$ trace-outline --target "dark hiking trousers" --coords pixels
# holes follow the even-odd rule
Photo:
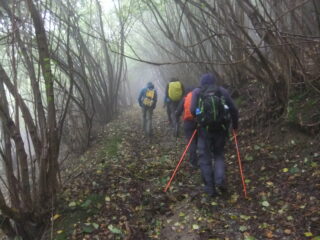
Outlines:
[[[167,104],[167,112],[169,123],[172,124],[173,127],[175,123],[176,125],[177,119],[175,113],[179,104],[179,101],[173,102],[175,101],[169,101]]]
[[[173,128],[173,136],[178,137],[179,131],[179,120],[176,116],[176,111],[178,107],[179,103],[179,101],[173,102],[175,101],[169,101],[167,104],[167,113],[170,126]]]
[[[142,118],[143,125],[142,123],[144,132],[147,136],[151,136],[152,134],[152,118],[153,110],[154,109],[150,108],[143,107],[142,109],[143,119]]]
[[[208,133],[204,128],[199,128],[198,142],[197,146],[199,157],[199,163],[203,180],[205,185],[204,189],[207,194],[212,195],[216,193],[216,186],[223,186],[225,183],[225,175],[224,148],[227,136],[227,131],[223,130],[220,130]]]
[[[196,135],[193,140],[189,148],[189,156],[190,164],[194,167],[198,167],[197,162],[198,164],[197,152],[196,154],[197,148],[197,135]],[[187,142],[188,143],[193,134],[197,127],[197,123],[195,121],[189,120],[185,120],[184,123],[184,131]]]

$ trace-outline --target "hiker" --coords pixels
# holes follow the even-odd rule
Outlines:
[[[167,107],[167,112],[169,123],[171,126],[176,127],[175,132],[176,136],[178,133],[178,123],[176,120],[175,116],[175,112],[182,97],[184,93],[184,89],[183,85],[178,79],[174,78],[172,78],[166,87],[164,102],[164,107]]]
[[[197,127],[197,123],[194,116],[191,113],[190,108],[192,97],[192,92],[193,88],[188,88],[186,89],[186,93],[185,95],[180,102],[176,111],[176,120],[179,121],[179,119],[182,113],[183,113],[183,121],[184,133],[188,143]],[[189,147],[189,161],[190,165],[193,169],[197,169],[198,167],[197,162],[198,162],[196,150],[197,150],[197,136],[195,136]]]
[[[157,101],[157,91],[156,91],[152,82],[148,82],[146,87],[142,89],[139,95],[138,101],[141,108],[142,108],[143,118],[143,129],[146,135],[150,137],[152,134],[152,118],[153,110],[155,109]]]
[[[191,107],[191,112],[197,120],[199,126],[197,147],[200,167],[203,180],[205,185],[204,190],[211,197],[215,197],[217,194],[217,189],[222,193],[227,192],[226,180],[225,177],[224,148],[228,134],[228,130],[230,123],[230,118],[231,116],[232,128],[236,131],[238,127],[238,111],[227,90],[222,87],[217,85],[217,79],[215,75],[211,73],[208,73],[201,76],[200,83],[200,87],[193,90],[192,95]]]

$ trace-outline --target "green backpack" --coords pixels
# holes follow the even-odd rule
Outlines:
[[[230,120],[229,108],[227,105],[224,97],[217,86],[211,86],[204,88],[202,88],[199,94],[199,98],[197,103],[196,114],[196,118],[199,125],[208,129],[215,130],[220,129],[224,129],[228,124]]]

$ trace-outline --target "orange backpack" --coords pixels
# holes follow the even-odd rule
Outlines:
[[[184,113],[183,118],[184,122],[186,120],[192,120],[194,119],[193,115],[192,115],[190,110],[192,97],[192,91],[188,93],[185,98],[184,105]]]

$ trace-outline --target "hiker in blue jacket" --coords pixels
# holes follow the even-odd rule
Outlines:
[[[203,126],[198,129],[198,142],[197,146],[199,162],[200,167],[203,180],[205,185],[204,190],[209,196],[214,197],[217,195],[217,189],[223,193],[227,191],[225,176],[225,167],[224,148],[228,134],[229,122],[223,125],[225,126],[214,127],[214,129],[210,129],[210,126],[205,127]],[[221,86],[217,86],[217,79],[215,75],[211,73],[208,73],[201,76],[200,83],[200,87],[193,90],[191,104],[190,108],[192,115],[196,117],[197,111],[199,111],[198,106],[199,97],[204,91],[210,87],[215,87],[220,95],[224,98],[226,107],[229,111],[233,129],[237,131],[238,125],[238,111],[227,90]],[[213,164],[213,159],[214,161],[214,167]]]
[[[139,105],[142,109],[143,119],[143,129],[146,135],[150,137],[152,134],[152,115],[157,103],[157,92],[152,82],[148,82],[146,87],[142,89],[139,95],[138,100]]]

